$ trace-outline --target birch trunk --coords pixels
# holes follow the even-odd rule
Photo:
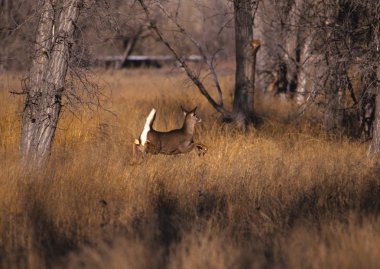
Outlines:
[[[59,18],[58,24],[54,23],[55,13],[53,5],[54,1],[44,0],[43,6],[36,37],[35,53],[30,72],[29,82],[26,100],[22,118],[21,143],[21,154],[24,161],[41,164],[49,155],[52,145],[61,110],[61,100],[64,90],[66,75],[70,58],[70,51],[73,41],[73,35],[75,28],[75,24],[78,18],[80,9],[82,5],[82,0],[68,0],[63,3],[62,9]],[[54,25],[57,29],[54,35]]]
[[[300,54],[300,59],[298,77],[297,89],[296,90],[297,94],[296,101],[297,99],[297,104],[300,105],[304,104],[306,98],[307,92],[306,88],[308,80],[308,77],[311,65],[313,60],[311,55],[312,49],[313,34],[312,33],[305,39],[302,50]],[[311,81],[308,82],[311,83]]]

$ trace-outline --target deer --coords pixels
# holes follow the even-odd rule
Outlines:
[[[154,155],[159,154],[171,155],[184,154],[189,152],[196,148],[198,151],[198,155],[205,155],[208,149],[204,144],[194,142],[194,135],[195,125],[201,122],[201,120],[196,113],[197,107],[189,111],[185,110],[181,105],[181,109],[185,116],[183,124],[181,128],[172,130],[165,132],[161,132],[153,129],[153,125],[156,115],[156,109],[152,109],[147,117],[143,130],[139,138],[134,140],[133,147],[133,158],[136,162],[136,148],[145,155],[149,153]]]

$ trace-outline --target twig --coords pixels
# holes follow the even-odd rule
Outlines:
[[[9,93],[17,95],[23,95],[28,93],[24,91],[20,92],[14,91],[9,91]]]
[[[217,111],[223,115],[223,117],[229,118],[230,117],[228,112],[210,96],[203,84],[193,72],[182,57],[180,57],[176,50],[171,46],[167,40],[163,35],[163,34],[152,19],[149,11],[144,1],[142,0],[138,0],[145,13],[151,29],[156,33],[160,41],[165,44],[165,45],[171,52],[184,69],[188,76],[198,88],[200,92]]]

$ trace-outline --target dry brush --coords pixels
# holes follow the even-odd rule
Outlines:
[[[287,122],[292,109],[278,100],[267,110],[263,105],[257,107],[266,118],[261,128],[242,135],[218,123],[206,102],[195,94],[196,90],[184,85],[182,75],[152,70],[147,73],[131,72],[126,76],[116,73],[117,78],[106,73],[103,78],[113,90],[110,106],[116,116],[105,111],[84,111],[75,116],[66,113],[59,127],[50,162],[45,172],[27,172],[18,162],[18,149],[20,116],[17,104],[22,102],[6,92],[11,88],[19,86],[9,76],[1,78],[0,97],[4,106],[0,107],[0,206],[0,261],[3,268],[277,268],[375,268],[380,264],[379,245],[380,240],[379,165],[376,160],[366,156],[367,145],[346,138],[329,136],[317,128],[302,123],[292,124]],[[155,122],[157,130],[166,130],[177,127],[182,120],[180,104],[197,105],[204,122],[197,130],[197,134],[209,147],[209,154],[199,158],[195,152],[181,156],[151,156],[143,165],[130,166],[133,138],[141,132],[147,112],[153,107],[157,107],[159,116]],[[225,89],[233,89],[232,76],[224,76],[221,81]],[[285,118],[273,117],[277,110],[289,112]],[[265,98],[257,96],[256,101],[266,104]]]

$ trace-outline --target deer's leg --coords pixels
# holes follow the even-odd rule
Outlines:
[[[193,150],[195,146],[195,143],[191,142],[187,142],[187,143],[180,144],[176,150],[172,152],[173,155],[180,154],[184,154],[189,152]]]
[[[197,152],[198,156],[203,155],[207,152],[207,147],[204,145],[200,143],[196,143],[192,142],[191,143],[185,146],[183,146],[179,147],[179,153],[183,153],[181,154],[187,153],[194,149],[195,147],[197,150]]]
[[[208,150],[207,146],[203,145],[205,144],[200,143],[196,143],[195,146],[197,148],[197,152],[198,156],[203,155],[205,155],[206,154]]]
[[[146,155],[146,151],[144,146],[141,144],[140,144],[139,140],[135,139],[134,143],[133,144],[133,153],[132,164],[133,164],[137,163],[138,159],[138,151],[140,151],[142,155],[142,158],[145,159]]]

